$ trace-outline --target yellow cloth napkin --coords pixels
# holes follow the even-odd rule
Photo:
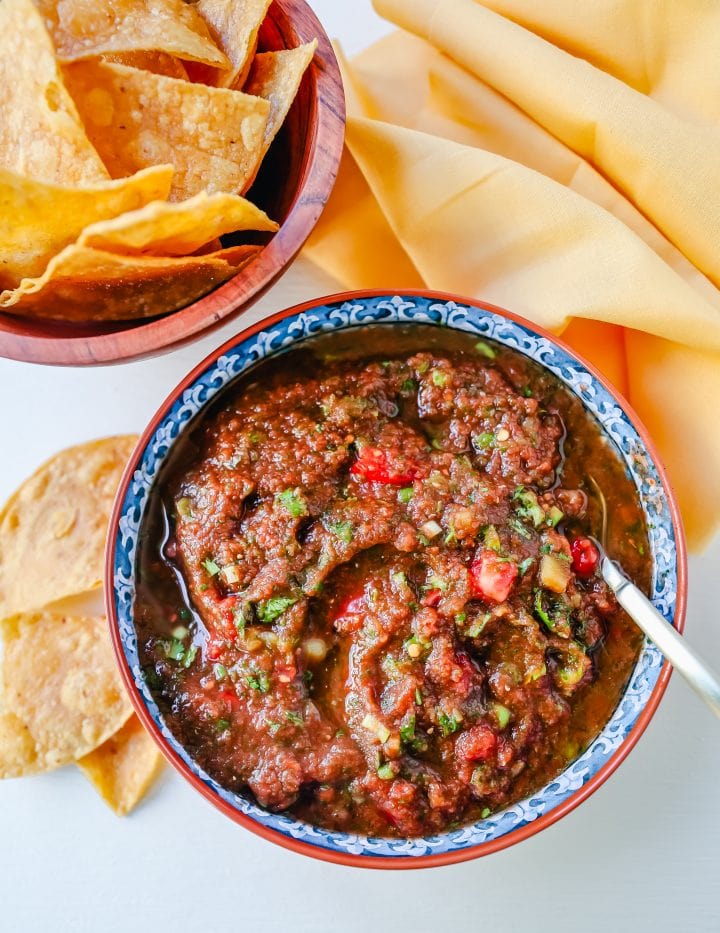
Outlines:
[[[558,333],[592,361],[628,396],[655,439],[677,492],[691,546],[705,543],[720,521],[720,427],[716,411],[720,388],[720,4],[715,0],[686,0],[682,3],[604,0],[582,5],[573,0],[373,0],[377,10],[401,28],[347,64],[343,59],[349,115],[346,149],[336,190],[305,254],[348,287],[426,287],[456,292],[505,306]]]

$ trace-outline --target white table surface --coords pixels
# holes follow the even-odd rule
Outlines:
[[[720,726],[676,677],[642,741],[616,775],[573,814],[528,841],[485,859],[449,868],[399,873],[346,869],[291,854],[232,824],[169,769],[135,815],[117,820],[74,769],[0,785],[0,932],[169,930],[178,931],[397,931],[407,933],[443,930],[536,931],[720,931]],[[6,440],[0,458],[0,498],[5,498],[40,462],[60,448],[95,436],[140,430],[182,376],[224,339],[264,314],[335,290],[335,283],[301,260],[244,319],[192,346],[155,360],[104,369],[51,369],[0,360],[0,436]],[[720,565],[720,539],[707,553],[691,560],[688,632],[695,645],[720,668],[719,615],[714,589]],[[382,34],[386,27],[372,12],[369,0],[314,0],[313,7],[350,54]]]

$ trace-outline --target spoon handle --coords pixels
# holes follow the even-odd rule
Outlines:
[[[669,624],[637,586],[636,587],[606,556],[602,562],[602,574],[619,602],[640,628],[717,716],[720,719],[720,679],[689,646],[673,626]]]

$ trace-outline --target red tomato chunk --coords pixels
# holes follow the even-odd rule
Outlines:
[[[518,566],[511,561],[500,558],[493,550],[483,549],[470,568],[472,586],[474,595],[490,602],[502,603],[507,600],[518,576]]]

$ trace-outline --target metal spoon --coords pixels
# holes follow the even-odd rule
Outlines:
[[[604,493],[591,475],[590,479],[602,508],[602,543],[592,538],[601,556],[601,573],[619,603],[644,633],[658,648],[666,658],[714,713],[720,719],[720,679],[688,645],[683,637],[666,620],[637,586],[626,577],[617,563],[610,560],[605,551],[607,524],[607,509]]]

